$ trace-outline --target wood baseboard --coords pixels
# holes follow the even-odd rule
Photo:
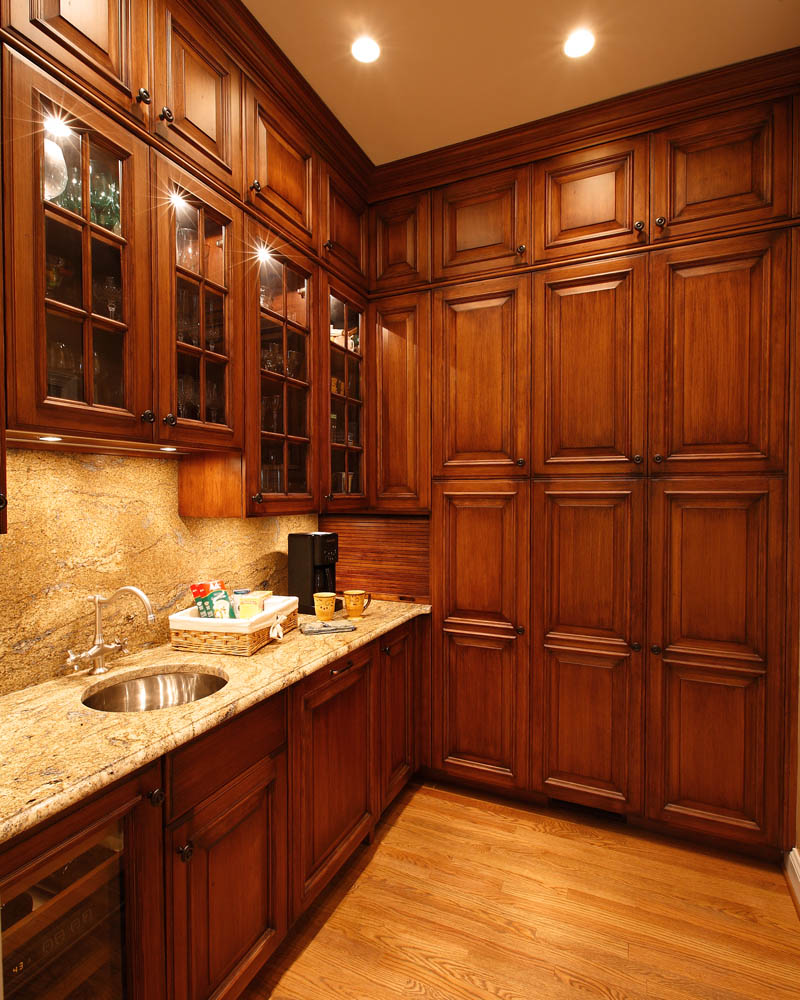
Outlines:
[[[800,917],[800,853],[797,846],[785,855],[784,862],[784,871],[790,893]]]

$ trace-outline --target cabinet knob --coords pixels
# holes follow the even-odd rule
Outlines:
[[[329,493],[329,494],[324,495],[324,500],[328,501],[329,502],[333,500],[334,499],[334,495],[333,493]]]
[[[645,230],[645,225],[644,221],[639,220],[634,223],[633,227],[636,232],[641,233]]]
[[[334,244],[332,240],[328,239],[323,245],[324,249],[330,252],[334,249]]]
[[[5,494],[0,493],[0,511],[7,509],[8,503],[7,498]]]
[[[655,454],[653,458],[655,463],[659,464],[663,462],[663,456],[660,454]]]
[[[151,104],[151,95],[148,89],[144,87],[140,87],[138,91],[136,98],[137,103],[141,103],[147,105]]]
[[[517,466],[522,467],[524,467],[526,463],[526,459],[524,458],[518,458],[516,462]]]
[[[655,655],[660,655],[662,652],[662,647],[656,644],[650,646],[650,651]]]
[[[172,413],[168,413],[163,419],[163,423],[168,426],[172,426],[173,427],[177,425],[177,417]]]
[[[663,229],[666,225],[666,217],[660,216],[655,219],[655,223],[658,227]]]
[[[348,660],[344,667],[330,669],[330,676],[337,676],[344,673],[348,671],[352,668],[354,664],[354,660]]]
[[[640,454],[635,454],[633,457],[633,463],[639,465],[643,463],[643,456]]]
[[[174,122],[174,114],[168,106],[164,106],[159,114],[159,118],[163,121],[170,123]]]
[[[161,806],[165,802],[166,794],[163,789],[157,788],[150,793],[149,792],[148,798],[152,805],[157,806]]]
[[[259,492],[251,497],[252,502],[256,504],[262,504],[264,501],[263,493]]]
[[[190,861],[193,855],[193,845],[191,841],[176,850],[181,862],[187,863]]]
[[[149,409],[144,411],[141,415],[141,421],[143,422],[152,424],[155,423],[156,418],[155,413]]]
[[[525,627],[520,625],[515,627],[515,632],[520,636],[525,634]]]
[[[634,652],[640,652],[642,648],[641,643],[637,642],[633,642],[632,644],[631,642],[631,650]]]
[[[257,193],[260,193],[262,189],[260,182],[257,178],[251,184],[249,189]]]
[[[385,655],[390,655],[391,650],[389,646],[386,646],[382,647],[381,652]]]
[[[518,256],[522,256],[526,254],[527,250],[526,244],[519,244],[516,248],[516,253]]]

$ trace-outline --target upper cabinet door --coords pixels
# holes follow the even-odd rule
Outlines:
[[[787,318],[788,306],[787,235],[783,232],[769,232],[654,253],[651,258],[650,368],[651,372],[650,473],[688,472],[723,472],[783,470],[786,457],[787,401]]]
[[[534,472],[541,475],[596,473],[642,474],[645,468],[646,422],[647,261],[642,255],[598,262],[573,264],[535,274],[534,367]]]
[[[589,254],[647,243],[648,177],[648,137],[641,136],[608,143],[546,159],[534,165],[534,201],[537,207],[535,223],[535,251],[537,260]]]
[[[377,290],[397,288],[428,281],[430,277],[430,206],[428,192],[395,198],[370,207],[370,287]]]
[[[138,0],[9,0],[3,6],[3,26],[37,47],[68,70],[83,84],[87,84],[132,117],[147,123],[150,105],[147,24],[147,4]]]
[[[437,279],[484,273],[526,264],[530,261],[528,246],[530,239],[530,167],[524,166],[454,183],[433,192],[433,276]]]
[[[322,171],[321,240],[320,252],[327,264],[340,272],[360,286],[364,285],[367,274],[367,228],[368,216],[366,202],[349,184],[328,165],[324,163]]]
[[[309,143],[297,125],[264,93],[248,82],[246,102],[246,144],[247,166],[246,182],[250,202],[270,220],[310,246],[316,234],[316,157]]]
[[[153,119],[156,133],[192,162],[239,193],[242,187],[241,73],[224,48],[216,43],[210,30],[176,0],[153,0]]]
[[[13,193],[6,205],[7,322],[9,427],[33,433],[62,432],[127,440],[153,441],[153,426],[148,414],[153,404],[148,213],[149,165],[147,147],[117,124],[6,48],[4,54],[5,190]]]
[[[372,395],[375,402],[375,431],[372,437],[375,445],[373,505],[379,509],[410,511],[430,508],[430,314],[429,294],[425,292],[382,299],[370,306],[369,330],[375,337],[373,354],[375,385]]]
[[[739,109],[675,126],[653,134],[653,163],[652,234],[655,239],[681,238],[691,234],[708,233],[783,217],[789,214],[791,156],[791,101],[786,100]]]
[[[505,278],[437,290],[433,300],[433,476],[504,476],[529,474],[531,382],[530,345],[530,277]]]

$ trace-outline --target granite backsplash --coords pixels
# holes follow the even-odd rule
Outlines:
[[[147,625],[141,604],[132,597],[122,597],[104,614],[108,637],[123,636],[132,652],[168,641],[168,615],[191,604],[190,582],[205,578],[223,578],[229,586],[264,586],[281,594],[287,590],[287,537],[290,532],[316,530],[317,515],[272,517],[245,520],[181,518],[177,510],[177,460],[76,454],[11,449],[8,453],[8,534],[0,537],[0,601],[6,610],[0,618],[0,695],[51,678],[65,659],[67,649],[84,650],[92,644],[93,610],[86,597],[97,592],[107,595],[126,583],[141,587],[150,598],[158,619],[154,626]]]

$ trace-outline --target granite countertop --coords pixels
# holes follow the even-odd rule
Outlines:
[[[355,630],[323,637],[303,636],[298,629],[287,634],[281,643],[272,643],[251,657],[183,652],[166,645],[125,657],[111,658],[109,674],[90,678],[86,671],[22,689],[0,698],[0,844],[267,698],[291,686],[295,682],[413,618],[430,613],[430,605],[374,601]],[[130,674],[156,673],[165,667],[173,670],[198,668],[228,677],[228,683],[219,691],[197,702],[177,707],[138,713],[112,713],[87,709],[80,700],[88,690],[103,687]],[[311,617],[300,615],[301,623]]]

